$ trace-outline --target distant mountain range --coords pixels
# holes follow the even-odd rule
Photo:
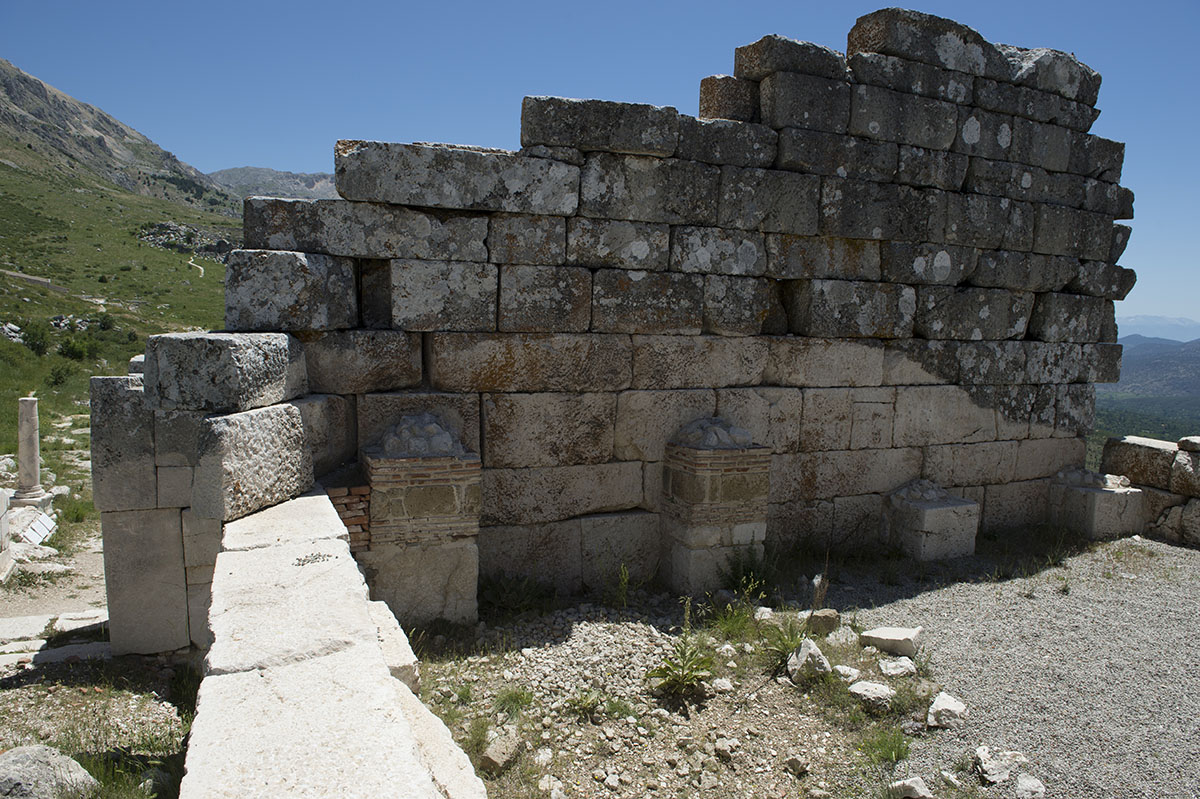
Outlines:
[[[1187,318],[1145,315],[1118,316],[1118,325],[1122,336],[1137,335],[1147,337],[1169,339],[1178,342],[1188,342],[1200,337],[1200,322]]]
[[[240,214],[240,200],[209,177],[161,148],[147,137],[94,106],[77,100],[19,69],[6,60],[0,59],[0,135],[36,153],[64,175],[75,175],[80,167],[133,193],[170,200],[206,210],[220,211],[231,215]]]
[[[288,198],[317,199],[335,199],[339,197],[334,185],[334,175],[327,173],[293,173],[258,167],[241,167],[210,172],[207,176],[230,192],[242,198],[255,195]]]
[[[1098,385],[1097,390],[1149,397],[1185,397],[1200,400],[1200,338],[1189,342],[1182,342],[1160,337],[1151,337],[1135,334],[1121,337],[1119,341],[1123,346],[1121,380],[1116,384]]]

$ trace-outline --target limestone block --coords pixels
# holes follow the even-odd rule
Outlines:
[[[1012,148],[1014,117],[963,106],[957,109],[957,133],[951,146],[954,152],[1000,161],[1008,161],[1012,159]]]
[[[844,78],[834,80],[817,76],[786,72],[776,72],[763,79],[760,84],[760,110],[763,124],[775,129],[794,127],[838,133],[846,133],[849,116],[851,88]]]
[[[961,154],[906,145],[899,145],[896,178],[897,182],[913,186],[932,187],[954,191],[962,190],[968,169],[969,158]]]
[[[679,115],[676,109],[642,104],[539,96],[526,98],[522,102],[521,125],[521,146],[541,145],[573,147],[585,151],[601,151],[642,155],[670,156],[675,152],[679,137]]]
[[[1000,50],[971,28],[951,20],[919,12],[897,8],[887,8],[860,17],[848,35],[847,56],[861,52],[885,54],[970,74],[1006,81],[1011,73],[1008,60]]]
[[[211,583],[197,583],[187,585],[187,598],[188,622],[191,645],[202,651],[209,649],[213,642],[211,631],[208,622],[208,617],[211,600]]]
[[[487,394],[483,396],[483,463],[486,468],[508,468],[603,463],[612,459],[614,428],[617,411],[617,395],[593,393],[576,394],[546,393],[524,394]]]
[[[180,411],[153,411],[154,461],[157,466],[194,466],[198,456],[199,433],[204,415],[198,412]]]
[[[485,578],[501,576],[531,578],[537,582],[550,584],[555,590],[564,595],[579,593],[582,589],[582,556],[581,527],[579,518],[560,522],[532,525],[517,525],[484,527],[479,530],[478,541],[480,575]]]
[[[682,114],[679,118],[679,143],[677,154],[678,158],[718,165],[732,165],[740,167],[770,167],[775,163],[778,134],[767,126],[725,119],[699,119]]]
[[[1061,189],[1050,174],[1038,167],[1002,160],[994,160],[974,155],[969,160],[963,186],[969,192],[1005,197],[1026,201],[1047,202],[1060,200],[1057,189]]]
[[[877,386],[883,382],[883,347],[877,343],[847,339],[829,339],[776,337],[770,339],[770,350],[763,374],[763,383],[770,385],[810,387],[843,386]]]
[[[981,341],[979,342],[963,342],[957,346],[959,361],[960,382],[964,384],[979,385],[995,385],[1006,386],[1023,379],[1026,367],[1026,349],[1022,341]]]
[[[835,238],[820,236],[807,237],[776,234],[768,234],[766,238],[767,260],[767,276],[780,279],[826,278],[856,280],[879,280],[881,276],[881,265],[880,243],[875,241]]]
[[[921,241],[942,240],[946,216],[946,192],[865,181],[827,177],[822,179],[820,229],[821,235],[859,239]]]
[[[890,389],[855,389],[853,394],[850,449],[878,449],[892,447],[894,423],[894,392]]]
[[[1048,505],[1051,522],[1064,526],[1094,540],[1108,539],[1144,533],[1145,523],[1141,490],[1133,487],[1119,487],[1105,488],[1082,485],[1071,485],[1055,481],[1050,484]]]
[[[579,520],[580,528],[582,579],[583,585],[594,590],[600,590],[615,585],[620,578],[621,568],[626,567],[631,585],[645,584],[653,579],[658,569],[660,543],[658,514],[641,511],[582,516]]]
[[[726,166],[721,169],[719,210],[718,214],[719,224],[726,227],[801,235],[810,235],[817,232],[820,179],[814,176],[794,174],[776,170],[744,169],[734,166]],[[760,239],[757,252],[763,251]]]
[[[801,500],[827,499],[885,493],[921,476],[922,453],[919,448],[906,447],[876,450],[836,451],[772,455],[770,502],[783,503]]]
[[[947,197],[947,219],[945,237],[946,243],[959,244],[987,249],[1003,249],[1021,251],[1030,251],[1034,240],[1034,216],[1033,205],[1012,200],[982,195],[950,193]]]
[[[583,332],[588,330],[591,320],[592,272],[584,267],[504,265],[499,269],[499,301],[497,327],[500,332]]]
[[[856,85],[851,93],[849,132],[854,135],[937,150],[948,150],[955,138],[958,109],[954,104],[926,97],[920,97],[872,85]]]
[[[348,330],[322,333],[303,337],[303,345],[309,388],[312,393],[333,394],[357,394],[400,389],[419,385],[421,376],[421,334],[387,330]]]
[[[581,515],[618,511],[638,507],[642,502],[642,464],[638,462],[617,462],[605,464],[515,469],[487,469],[482,472],[483,510],[482,525],[532,524],[559,521]]]
[[[110,640],[113,654],[154,654],[189,646],[187,593],[180,511],[176,509],[101,512]]]
[[[910,558],[920,561],[933,561],[974,555],[975,541],[980,523],[981,509],[978,503],[949,495],[938,486],[918,484],[891,493],[885,506],[885,518],[890,536]]]
[[[1112,302],[1101,298],[1062,293],[1044,293],[1037,295],[1029,320],[1028,335],[1032,338],[1047,342],[1083,342],[1087,343],[1103,340],[1103,329],[1112,308]]]
[[[1110,217],[1081,210],[1046,204],[1038,204],[1035,209],[1033,251],[1051,255],[1065,255],[1087,259],[1115,261],[1110,255],[1114,233]]]
[[[504,264],[556,265],[564,263],[566,246],[566,221],[561,216],[494,214],[488,219],[488,261]]]
[[[1086,378],[1087,382],[1100,383],[1119,383],[1122,358],[1123,346],[1119,344],[1103,343],[1081,345],[1081,355],[1087,366]]]
[[[856,83],[884,87],[900,92],[963,104],[971,105],[973,100],[973,79],[959,71],[946,70],[928,64],[873,52],[858,52],[848,57],[848,65]]]
[[[431,544],[372,544],[371,548],[356,555],[371,587],[371,595],[385,602],[403,626],[422,625],[440,619],[460,623],[474,623],[477,619],[478,548],[474,536],[445,543]]]
[[[1030,292],[1018,292],[1005,290],[946,286],[922,286],[917,289],[916,310],[913,330],[917,336],[929,339],[984,340],[999,340],[1023,337],[1030,320],[1035,296]]]
[[[593,267],[609,267],[655,271],[667,269],[670,249],[669,226],[662,224],[652,224],[617,220],[591,219],[584,217],[573,217],[567,220],[567,263]]]
[[[448,330],[459,331],[495,331],[498,282],[497,266],[489,264],[401,260],[371,262],[362,269],[363,323],[371,328],[392,328],[410,331]]]
[[[220,537],[219,546],[222,551],[244,551],[280,545],[304,545],[314,542],[345,540],[347,535],[338,512],[323,488],[317,487],[300,496],[285,502],[265,508],[242,518],[225,524],[221,533],[219,520],[216,534]],[[201,526],[208,525],[215,520],[193,520]]]
[[[850,450],[854,408],[853,390],[848,388],[804,389],[804,409],[800,419],[799,451]],[[880,392],[884,389],[868,389]]]
[[[1014,478],[1018,457],[1019,441],[988,441],[979,443],[932,446],[926,448],[922,475],[924,479],[943,485],[983,485],[1012,482]]]
[[[205,419],[199,437],[199,455],[193,481],[193,509],[199,516],[227,521],[292,498],[306,491],[313,484],[313,463],[306,441],[302,415],[295,406],[284,404]]]
[[[895,143],[797,128],[784,128],[779,134],[778,168],[818,175],[827,175],[864,180],[889,181],[895,177],[897,169],[898,149]]]
[[[999,44],[1000,49],[1008,59],[1011,69],[1010,79],[1016,84],[1054,93],[1071,100],[1093,106],[1097,100],[1101,77],[1096,71],[1076,59],[1073,54],[1043,48],[1029,49]]]
[[[757,337],[688,336],[638,336],[632,336],[633,356],[632,361],[633,375],[631,387],[641,389],[693,388],[757,385],[761,381],[768,350],[767,343]]]
[[[311,394],[290,403],[299,410],[303,424],[305,444],[311,457],[314,474],[320,477],[342,464],[355,459],[357,451],[356,418],[354,399],[332,394]]]
[[[721,574],[729,571],[730,562],[735,558],[761,557],[763,549],[761,543],[747,547],[709,547],[693,549],[671,540],[665,544],[662,559],[662,581],[675,593],[692,596],[699,596],[717,589],[721,584]]]
[[[783,298],[789,321],[789,330],[793,333],[806,336],[860,338],[907,338],[912,336],[917,296],[912,287],[898,284],[815,279],[807,281],[792,281],[784,285]]]
[[[1014,478],[1018,481],[1024,481],[1052,477],[1060,471],[1083,467],[1086,450],[1086,443],[1083,439],[1071,438],[1045,438],[1019,441]]]
[[[584,217],[675,224],[716,225],[720,172],[717,167],[678,159],[664,159],[603,153],[588,154],[581,179],[579,214]]]
[[[877,493],[857,496],[838,496],[833,499],[833,526],[831,531],[830,548],[836,551],[851,553],[862,553],[877,551],[885,545],[883,522],[883,497]]]
[[[198,713],[191,732],[182,796],[261,797],[318,792],[332,781],[346,784],[340,792],[349,797],[381,796],[401,785],[413,799],[434,799],[445,795],[433,785],[429,766],[421,761],[413,725],[406,719],[396,691],[406,689],[390,675],[374,642],[347,650],[263,670],[205,678],[198,699]],[[322,697],[321,713],[314,713],[309,703],[317,695]],[[476,797],[482,795],[482,785],[478,793],[452,794]]]
[[[384,660],[392,676],[406,685],[410,691],[419,692],[419,664],[406,636],[395,617],[383,602],[373,601],[368,603],[368,612],[376,627],[378,640]]]
[[[716,393],[709,389],[694,390],[648,391],[627,391],[617,394],[614,457],[624,461],[662,461],[665,444],[680,427],[696,419],[714,416],[716,412]]]
[[[704,303],[704,276],[668,272],[654,272],[619,269],[600,269],[594,273],[591,309],[591,329],[600,333],[639,333],[695,335],[701,332]]]
[[[757,82],[726,75],[714,75],[702,79],[700,85],[699,118],[724,119],[748,122],[756,122],[759,118],[759,87]]]
[[[93,502],[97,510],[110,511],[149,509],[157,506],[154,427],[154,414],[146,407],[141,376],[121,377],[92,377],[90,381],[91,443]]]
[[[947,384],[959,382],[959,343],[946,341],[913,339],[888,341],[884,344],[883,381],[884,385],[900,385]]]
[[[800,435],[804,404],[804,393],[801,389],[768,387],[719,389],[716,393],[717,402],[715,411],[704,415],[717,415],[749,431],[754,442],[767,447],[776,453],[796,452],[801,449]]]
[[[522,147],[517,153],[525,156],[550,159],[581,167],[584,163],[584,154],[577,148],[540,145],[536,145],[528,147]]]
[[[1113,183],[1120,183],[1125,149],[1125,144],[1086,133],[1075,133],[1071,144],[1069,170],[1073,173]]]
[[[989,485],[980,489],[981,495],[977,501],[983,502],[983,514],[981,529],[987,532],[997,532],[1019,529],[1024,529],[1043,524],[1047,521],[1050,480],[1038,480]]]
[[[360,449],[380,445],[383,436],[405,416],[428,412],[436,415],[445,428],[457,438],[469,452],[479,453],[481,448],[480,432],[481,428],[480,401],[478,395],[471,394],[412,391],[414,392],[370,393],[359,396],[356,403],[358,437]]]
[[[629,336],[613,334],[523,334],[435,333],[427,336],[428,348],[427,366],[432,386],[438,390],[472,392],[541,391],[612,391],[628,388],[631,381],[632,348]]]
[[[351,259],[323,255],[263,250],[233,250],[226,259],[225,308],[225,327],[231,331],[285,331],[326,330],[350,328],[358,324],[357,286],[354,265]]]
[[[1083,358],[1081,345],[1061,342],[1054,343],[1037,341],[1023,341],[1026,352],[1026,382],[1039,384],[1052,383],[1069,383],[1081,378],[1080,367]]]
[[[1176,453],[1171,470],[1169,489],[1174,493],[1192,497],[1200,497],[1200,453],[1181,450]]]
[[[189,508],[183,508],[181,515],[184,566],[188,568],[211,566],[215,564],[217,555],[221,548],[222,532],[222,521],[200,517]]]
[[[990,407],[978,404],[967,391],[960,387],[951,385],[912,386],[896,394],[894,440],[895,446],[925,446],[937,444],[967,443],[991,441],[996,439],[995,411]]]
[[[439,717],[432,713],[413,692],[396,686],[395,693],[401,708],[413,729],[413,737],[417,740],[418,751],[441,796],[451,799],[486,799],[486,786],[477,775],[469,758],[454,740],[449,730]]]
[[[1101,261],[1081,261],[1079,267],[1066,286],[1067,291],[1077,294],[1085,294],[1115,301],[1124,300],[1136,281],[1136,274],[1133,270]]]
[[[191,506],[191,495],[193,472],[193,468],[186,466],[162,466],[156,468],[157,507],[164,508],[184,508]]]
[[[307,392],[307,381],[302,349],[298,340],[285,333],[173,333],[148,337],[145,378],[145,395],[147,406],[160,410],[191,410],[215,413],[247,410],[289,400]]]
[[[997,415],[997,439],[1002,440],[1044,439],[1055,435],[1055,419],[1057,399],[1057,387],[1047,386],[1013,384],[1015,385],[995,385],[970,389],[986,403],[989,394]]]
[[[1016,117],[1013,124],[1013,141],[1011,149],[1012,160],[1037,166],[1050,171],[1059,172],[1066,171],[1069,166],[1073,132],[1067,128]]]
[[[883,280],[900,283],[957,285],[973,272],[978,252],[972,248],[933,244],[912,244],[900,242],[886,242],[881,245],[881,263]]]
[[[793,547],[813,547],[824,548],[832,543],[833,505],[832,501],[815,501],[797,500],[785,503],[773,503],[768,506],[768,528],[767,539],[772,545],[786,548]]]
[[[1182,509],[1189,501],[1188,497],[1143,485],[1138,487],[1143,491],[1143,509],[1148,535],[1155,536],[1165,536],[1169,539],[1179,540],[1178,528]]]
[[[765,279],[722,275],[704,275],[702,328],[704,333],[736,336],[761,334],[770,312],[772,299],[770,282]]]
[[[735,48],[734,73],[736,77],[752,81],[760,81],[776,72],[785,72],[819,76],[835,80],[845,80],[846,66],[844,55],[834,50],[809,42],[798,41],[777,35],[768,35],[751,44]]]
[[[344,199],[439,208],[569,216],[574,214],[579,204],[579,167],[548,159],[526,157],[506,152],[489,152],[449,146],[433,146],[342,140],[335,146],[335,178],[338,191]]]
[[[1066,437],[1085,436],[1094,428],[1095,414],[1095,387],[1090,384],[1075,384],[1073,385],[1059,386],[1057,390],[1055,417],[1055,436]]]
[[[485,242],[488,230],[487,217],[480,215],[440,216],[401,206],[334,200],[312,200],[251,197],[244,200],[243,228],[246,248],[290,251],[375,259],[408,258],[439,260],[484,261],[488,257]]]
[[[1200,544],[1200,501],[1192,499],[1181,509],[1179,527],[1179,535],[1181,540],[1192,545]]]
[[[1037,292],[1061,291],[1079,268],[1079,262],[1074,259],[1023,252],[999,250],[984,250],[979,252],[974,270],[966,277],[966,282],[975,286]]]

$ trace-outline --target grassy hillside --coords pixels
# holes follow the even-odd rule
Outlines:
[[[1098,469],[1104,443],[1109,437],[1132,435],[1175,441],[1185,436],[1200,435],[1200,397],[1153,397],[1116,393],[1097,393],[1095,428],[1088,439],[1088,468]]]
[[[54,417],[83,411],[89,374],[124,374],[128,358],[143,350],[146,335],[188,328],[220,328],[222,323],[224,266],[216,260],[196,258],[204,273],[189,263],[190,255],[153,247],[139,239],[140,231],[163,221],[179,222],[235,242],[240,241],[240,220],[147,196],[132,194],[80,168],[67,172],[40,152],[0,132],[0,269],[51,280],[55,288],[37,286],[0,273],[0,323],[14,323],[25,331],[26,344],[13,343],[0,335],[0,453],[15,452],[16,398],[34,392],[41,398],[43,431]],[[61,330],[51,324],[56,315],[86,320],[86,331],[60,321]]]

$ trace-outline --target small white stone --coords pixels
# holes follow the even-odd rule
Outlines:
[[[976,749],[975,756],[977,768],[985,783],[994,784],[1003,782],[1009,779],[1013,768],[1018,765],[1028,763],[1027,758],[1019,751],[1001,751],[993,756],[988,746],[981,746]]]
[[[848,690],[864,702],[881,709],[886,709],[897,692],[888,686],[878,683],[867,681],[860,681],[850,685]]]
[[[911,657],[915,655],[917,650],[917,639],[923,631],[922,627],[911,628],[895,627],[880,627],[865,632],[860,635],[859,639],[863,646],[872,646],[891,654]]]
[[[843,682],[851,683],[855,682],[861,674],[860,670],[844,665],[838,665],[833,667],[834,672]]]
[[[732,692],[734,688],[732,682],[727,678],[715,678],[711,684],[715,693],[727,693]]]
[[[968,713],[967,705],[946,692],[940,692],[931,704],[927,714],[927,725],[933,727],[954,728],[960,725]]]
[[[934,799],[934,795],[921,777],[917,776],[891,783],[888,788],[888,795],[897,799]]]
[[[1042,799],[1045,795],[1046,789],[1044,784],[1038,779],[1023,773],[1017,776],[1016,792],[1015,794],[1017,799]]]
[[[813,674],[821,675],[831,673],[832,669],[829,662],[814,641],[805,637],[800,645],[789,658],[787,664],[788,675],[794,680],[806,675]]]
[[[898,658],[884,659],[879,662],[880,671],[886,676],[896,677],[911,676],[916,674],[916,667],[912,660],[908,657],[903,656]]]

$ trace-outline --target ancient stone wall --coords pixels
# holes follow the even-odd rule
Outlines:
[[[107,442],[97,437],[97,506],[106,512],[106,540],[132,514],[163,514],[161,537],[170,547],[173,590],[197,620],[221,523],[292,496],[373,446],[404,417],[432,412],[480,462],[477,529],[464,522],[457,569],[533,574],[568,590],[603,586],[623,564],[637,580],[685,571],[703,548],[797,543],[841,547],[888,547],[884,495],[921,477],[981,506],[981,526],[993,529],[1042,521],[1051,475],[1082,463],[1097,382],[1115,382],[1120,363],[1113,304],[1132,288],[1134,273],[1116,264],[1128,239],[1133,194],[1119,185],[1124,146],[1090,134],[1101,76],[1066,53],[993,45],[957,22],[891,9],[862,17],[849,34],[849,55],[772,35],[736,50],[734,74],[702,80],[700,119],[664,107],[544,97],[524,99],[519,152],[446,145],[340,141],[335,152],[339,200],[248,199],[245,208],[246,248],[228,259],[226,333],[159,336],[148,342],[144,392],[123,378],[97,383],[94,427],[138,416],[115,445],[141,454],[105,459]],[[727,515],[696,504],[683,512],[664,480],[672,459],[690,479],[720,471],[670,444],[682,426],[714,416],[749,435],[741,469],[767,468],[762,497],[744,492]],[[678,521],[704,517],[729,528],[708,538]],[[418,546],[392,576],[427,570]],[[710,558],[702,566],[704,583],[721,563]]]

